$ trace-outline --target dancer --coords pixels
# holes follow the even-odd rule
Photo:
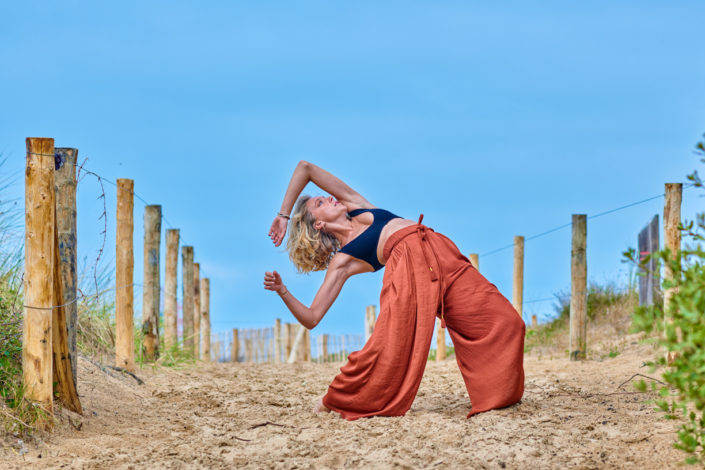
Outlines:
[[[423,375],[431,343],[436,316],[440,317],[442,326],[447,327],[455,348],[456,359],[467,389],[472,407],[468,416],[517,403],[522,398],[524,387],[523,354],[525,324],[509,301],[476,270],[450,239],[422,224],[423,214],[416,223],[374,206],[337,177],[309,162],[301,161],[294,171],[279,212],[272,223],[269,234],[275,246],[280,246],[290,224],[287,246],[290,258],[299,272],[327,270],[324,280],[309,308],[298,300],[283,283],[280,275],[275,271],[265,273],[264,288],[278,293],[290,311],[304,327],[311,329],[317,325],[336,299],[347,279],[352,275],[379,270],[386,266],[380,298],[380,312],[372,335],[360,351],[353,352],[322,398],[315,404],[314,411],[334,411],[349,420],[370,416],[401,416],[411,407]],[[332,197],[298,197],[308,182],[313,182]]]

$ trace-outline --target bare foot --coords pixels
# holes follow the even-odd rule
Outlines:
[[[315,404],[313,408],[313,412],[315,413],[330,412],[330,408],[329,410],[324,404],[323,405],[322,398],[319,398]]]

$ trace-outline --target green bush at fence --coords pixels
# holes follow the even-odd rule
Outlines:
[[[653,381],[650,388],[659,392],[660,397],[656,402],[657,408],[664,412],[666,419],[684,419],[678,430],[678,440],[674,445],[688,454],[686,463],[705,465],[705,251],[702,246],[705,239],[705,212],[696,215],[696,221],[682,223],[683,249],[675,254],[667,249],[658,251],[642,262],[643,268],[652,256],[670,268],[673,274],[673,280],[664,280],[663,289],[675,289],[666,310],[673,322],[664,322],[663,306],[639,307],[634,311],[633,320],[635,328],[653,335],[651,340],[662,346],[664,350],[675,354],[675,359],[668,365],[663,354],[651,364],[653,369],[664,367],[663,379],[666,384],[659,386]],[[687,177],[699,188],[704,187],[700,178],[696,171]],[[625,253],[626,258],[634,262],[639,262],[634,249]],[[705,155],[705,145],[701,141],[696,147],[701,155]],[[645,391],[648,385],[643,381],[636,383],[638,389]],[[700,160],[705,163],[705,158]]]

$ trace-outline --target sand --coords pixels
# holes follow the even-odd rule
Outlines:
[[[291,365],[204,363],[179,370],[146,368],[137,373],[146,383],[139,386],[130,376],[112,377],[83,358],[79,363],[79,392],[85,412],[82,418],[63,409],[53,434],[41,433],[36,441],[20,445],[15,438],[7,438],[0,453],[2,468],[79,468],[94,469],[163,468],[454,468],[630,468],[651,469],[676,468],[685,455],[673,448],[676,423],[665,421],[649,402],[655,395],[636,393],[629,383],[619,386],[636,373],[651,375],[643,363],[654,355],[652,347],[628,340],[618,356],[572,363],[568,359],[526,356],[526,393],[519,404],[466,419],[470,404],[455,361],[429,362],[417,398],[405,417],[361,419],[350,423],[332,413],[315,415],[310,411],[315,400],[322,395],[341,364],[295,364]],[[21,457],[17,451],[22,448],[27,450]]]

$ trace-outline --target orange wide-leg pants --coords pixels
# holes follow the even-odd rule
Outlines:
[[[440,316],[448,330],[454,345],[456,358],[472,404],[468,417],[481,412],[512,405],[521,399],[524,389],[523,352],[525,329],[524,322],[508,300],[476,270],[450,239],[419,223],[396,232],[386,241],[383,257],[387,260],[380,299],[380,313],[372,335],[361,350],[351,353],[346,364],[330,385],[323,399],[324,405],[349,420],[371,416],[403,416],[412,405],[423,375],[432,339],[436,315]]]

